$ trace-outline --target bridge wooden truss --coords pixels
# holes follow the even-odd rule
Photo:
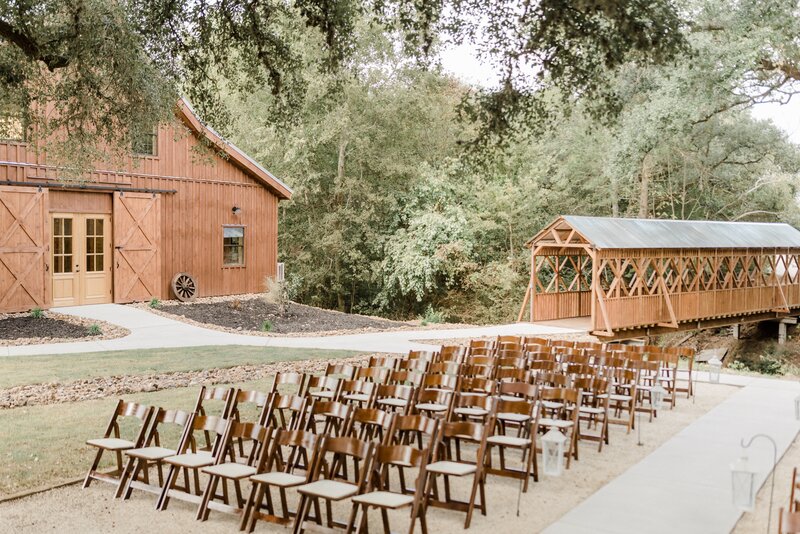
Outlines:
[[[531,250],[531,276],[518,320],[540,321],[589,316],[593,334],[611,339],[621,339],[669,332],[778,318],[800,313],[800,232],[786,225],[758,223],[724,223],[611,219],[566,216],[559,218],[527,243]],[[651,223],[668,223],[665,228],[644,228],[643,236],[613,235],[617,231],[636,232]],[[736,238],[703,234],[721,228]],[[691,247],[674,247],[685,244],[704,245]],[[645,246],[644,241],[654,241],[653,247]],[[758,240],[758,232],[766,237]],[[767,246],[739,246],[760,244]]]

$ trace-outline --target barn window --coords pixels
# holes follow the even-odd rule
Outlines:
[[[26,141],[26,132],[25,123],[21,112],[14,110],[5,109],[0,111],[0,140],[22,142]]]
[[[228,266],[239,266],[244,265],[244,227],[238,226],[225,226],[223,229],[223,265]]]
[[[73,235],[72,226],[72,218],[59,218],[53,218],[53,272],[57,274],[72,272],[72,239]]]
[[[157,156],[157,150],[158,140],[157,131],[141,133],[134,136],[132,142],[132,151],[135,155],[152,156]]]

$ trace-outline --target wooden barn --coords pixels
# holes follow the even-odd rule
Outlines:
[[[610,339],[623,339],[677,331],[783,318],[800,314],[800,276],[797,269],[800,252],[800,232],[788,224],[735,222],[656,220],[571,216],[561,216],[538,233],[526,244],[531,250],[531,277],[518,320],[542,321],[585,317],[592,333]]]
[[[135,144],[128,162],[119,169],[95,168],[84,182],[66,182],[60,179],[60,170],[48,162],[44,151],[34,151],[21,139],[0,140],[0,312],[26,311],[34,308],[175,298],[174,285],[183,298],[262,292],[265,277],[277,275],[278,202],[291,197],[291,189],[200,121],[185,100],[177,105],[176,121]],[[219,149],[198,156],[200,145]]]

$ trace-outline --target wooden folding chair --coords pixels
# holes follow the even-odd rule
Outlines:
[[[582,403],[579,409],[578,439],[598,442],[598,452],[602,452],[603,443],[609,444],[608,420],[609,416],[609,401],[608,394],[610,386],[610,380],[603,378],[596,378],[584,377],[573,380],[573,387],[582,391]],[[585,427],[579,424],[585,422]]]
[[[278,372],[274,377],[272,386],[269,393],[276,394],[284,394],[289,393],[301,396],[305,396],[305,390],[307,375],[303,373],[293,372]]]
[[[498,383],[507,382],[524,382],[530,380],[530,374],[525,368],[518,368],[504,367],[495,370],[494,378]]]
[[[328,364],[325,372],[325,376],[348,380],[353,380],[357,369],[355,366],[347,364]]]
[[[422,360],[426,361],[430,363],[435,362],[438,356],[437,352],[433,351],[411,350],[406,357],[407,360]]]
[[[693,369],[695,361],[696,349],[689,347],[668,347],[663,350],[669,354],[675,354],[681,359],[687,359],[687,369],[682,369],[678,368],[676,375],[676,391],[680,393],[686,393],[687,399],[694,395],[693,386]]]
[[[652,390],[658,380],[660,372],[660,363],[648,361],[635,361],[629,363],[629,367],[636,372],[637,380],[636,389],[637,393],[636,400],[636,410],[645,413],[649,414],[649,421],[652,421],[654,417],[657,417],[657,412],[653,403]]]
[[[230,425],[223,442],[223,450],[227,450],[230,461],[223,461],[225,454],[218,455],[214,465],[201,468],[201,472],[207,474],[209,478],[197,510],[196,519],[203,521],[207,520],[211,509],[232,514],[243,514],[245,506],[241,484],[245,480],[257,473],[257,467],[260,456],[267,453],[269,442],[273,429],[256,423],[231,420]],[[238,462],[234,449],[246,440],[252,452],[245,462]],[[236,501],[235,505],[230,503],[228,487],[229,481],[234,486]],[[217,488],[222,482],[222,495],[217,494]]]
[[[293,394],[285,394],[273,393],[269,400],[263,423],[276,429],[300,429],[305,421],[308,400],[304,397]]]
[[[430,458],[430,449],[421,449],[406,445],[382,445],[377,447],[374,457],[372,474],[366,493],[352,497],[353,506],[346,533],[353,533],[359,506],[362,511],[361,523],[356,532],[367,532],[368,508],[376,508],[381,511],[384,530],[384,534],[392,534],[387,511],[411,507],[411,514],[408,534],[413,534],[415,522],[419,519],[423,534],[427,534],[426,511],[423,504],[426,467]],[[395,468],[400,472],[406,468],[416,468],[419,472],[414,492],[410,495],[402,490],[406,489],[401,486],[400,491],[392,491],[390,485],[390,468]]]
[[[337,401],[327,401],[321,400],[313,402],[308,410],[308,414],[305,429],[315,433],[333,436],[339,436],[343,435],[354,407]],[[322,422],[322,427],[321,432],[318,426]]]
[[[522,401],[534,404],[538,406],[539,390],[537,386],[524,382],[507,382],[499,384],[498,390],[498,399],[511,402]],[[507,434],[507,427],[517,428],[517,435],[521,436],[525,430],[526,426],[530,424],[530,418],[526,415],[508,411],[497,411],[495,416],[496,420],[496,424],[502,427],[502,433]],[[564,405],[560,403],[554,404],[546,403],[550,406],[559,407]]]
[[[363,408],[372,407],[376,390],[376,384],[373,382],[355,379],[356,380],[342,380],[340,390],[340,401],[344,403]]]
[[[485,396],[492,395],[496,387],[496,381],[483,377],[463,377],[459,382],[457,392],[461,395],[472,395]]]
[[[459,376],[462,365],[454,362],[436,362],[429,365],[427,372],[428,375],[442,375]]]
[[[458,376],[442,374],[430,374],[424,376],[419,388],[419,392],[433,390],[438,391],[442,391],[454,393],[457,389],[458,385]]]
[[[467,347],[459,346],[442,346],[439,352],[439,362],[450,362],[463,364],[468,352]]]
[[[371,356],[368,362],[368,368],[379,368],[386,369],[390,371],[396,369],[398,364],[402,358],[395,356]]]
[[[491,412],[494,401],[494,397],[484,396],[456,394],[454,405],[451,414],[451,420],[455,420],[474,421],[484,423]]]
[[[371,366],[369,367],[360,367],[356,369],[355,379],[357,380],[369,382],[376,384],[385,384],[388,378],[390,369],[378,366]]]
[[[527,345],[550,346],[551,339],[532,336],[525,336],[523,339],[523,344]]]
[[[195,405],[194,412],[201,416],[213,415],[227,420],[229,416],[236,392],[236,388],[226,387],[209,387],[202,386]],[[200,450],[206,451],[210,451],[213,445],[212,434],[208,432],[204,433],[205,442],[202,446],[196,445]]]
[[[127,461],[121,478],[116,497],[128,499],[133,489],[143,490],[154,494],[159,495],[164,484],[163,467],[163,460],[168,457],[176,455],[185,438],[187,429],[191,424],[194,413],[177,410],[167,410],[159,407],[155,413],[151,427],[142,447],[125,450]],[[174,450],[162,446],[163,433],[169,433],[168,429],[178,427],[179,437]],[[158,485],[151,484],[149,479],[151,467],[156,467],[158,476]]]
[[[498,399],[493,408],[493,419],[495,423],[492,435],[487,437],[486,464],[486,475],[491,474],[523,480],[523,492],[527,492],[530,476],[538,482],[538,469],[535,440],[538,433],[539,412],[535,401]],[[505,449],[513,449],[521,451],[521,458],[522,468],[509,467],[506,462]],[[514,419],[520,424],[521,432],[516,436],[507,434],[505,424],[501,424],[500,415],[507,419]],[[493,448],[497,448],[499,455],[500,466],[496,468],[491,465]]]
[[[338,400],[339,396],[341,380],[330,376],[309,376],[306,381],[306,387],[305,396],[310,399],[317,400],[321,400],[334,401]]]
[[[301,496],[294,525],[293,534],[299,534],[305,531],[309,508],[313,502],[318,507],[320,500],[325,501],[327,529],[332,529],[336,526],[346,528],[347,524],[334,520],[332,503],[341,501],[364,492],[370,471],[374,445],[370,442],[348,437],[330,437],[326,436],[322,440],[318,449],[317,459],[313,466],[309,482],[296,487]],[[353,480],[343,481],[334,479],[336,472],[333,466],[348,459],[362,463],[362,469],[355,471]],[[320,526],[323,520],[319,515],[315,519]]]
[[[184,501],[199,504],[202,497],[199,474],[201,468],[210,466],[215,464],[219,456],[225,456],[227,451],[223,444],[231,420],[224,419],[220,417],[195,415],[192,419],[191,424],[187,429],[187,434],[176,454],[165,458],[161,461],[169,467],[159,498],[156,504],[156,509],[163,510],[167,508],[170,498],[177,498]],[[195,433],[201,433],[206,436],[213,435],[211,451],[201,450],[197,447]],[[178,475],[182,470],[184,475],[184,486],[180,488],[176,486]],[[189,474],[193,475],[194,488],[193,489]]]
[[[375,391],[375,400],[374,405],[379,408],[385,410],[403,414],[407,414],[413,404],[416,389],[412,386],[392,384],[393,385],[379,385]]]
[[[609,399],[609,409],[614,413],[613,417],[609,417],[609,424],[624,425],[629,433],[635,428],[635,418],[637,390],[637,375],[636,371],[625,368],[619,368],[615,370],[611,376],[612,380],[610,391],[607,395]],[[597,398],[601,398],[606,395],[601,394]]]
[[[661,385],[666,391],[663,401],[670,404],[670,410],[675,407],[677,396],[677,377],[679,358],[678,354],[660,353],[648,353],[649,362],[660,362],[660,370],[657,381],[660,381]]]
[[[409,371],[416,372],[420,374],[426,373],[429,366],[431,362],[425,359],[409,359],[405,360],[400,360],[398,363],[396,372],[403,371]]]
[[[255,422],[262,425],[266,424],[270,410],[269,402],[270,398],[270,394],[265,393],[253,390],[237,390],[233,398],[231,405],[229,418],[239,421],[248,421]],[[250,462],[249,455],[246,455],[244,447],[245,443],[245,439],[239,439],[237,444],[238,448],[238,460],[242,462]],[[241,417],[243,409],[245,413],[245,417]]]
[[[466,512],[465,528],[469,527],[476,502],[477,493],[480,493],[480,501],[477,505],[483,515],[486,515],[485,483],[486,441],[493,421],[486,425],[472,422],[446,422],[442,424],[436,452],[435,460],[427,466],[425,490],[425,507],[431,506]],[[468,501],[458,501],[451,496],[450,478],[473,478]],[[452,459],[451,445],[461,441],[474,443],[477,447],[474,462]],[[439,476],[444,477],[444,499],[438,498],[437,480]]]
[[[343,435],[369,441],[374,441],[382,443],[389,437],[389,432],[394,419],[395,414],[376,408],[356,408],[348,422],[348,425]]]
[[[411,408],[411,412],[432,417],[437,417],[448,420],[454,397],[454,391],[439,389],[418,390],[416,401]]]
[[[562,404],[560,408],[555,410],[550,409],[547,417],[539,417],[539,430],[545,432],[552,427],[565,434],[567,438],[567,446],[565,451],[566,463],[566,469],[570,467],[572,457],[577,461],[579,457],[577,433],[579,410],[582,401],[582,395],[580,390],[572,388],[540,388],[539,397],[543,405],[547,401]]]
[[[534,378],[534,383],[537,385],[547,387],[555,387],[564,388],[569,386],[570,379],[568,375],[557,372],[539,372]]]
[[[240,529],[253,532],[257,521],[261,520],[284,525],[289,523],[295,515],[294,511],[290,510],[288,504],[287,490],[308,483],[312,464],[314,464],[318,445],[322,437],[316,434],[301,430],[276,430],[269,452],[261,456],[257,468],[258,473],[250,477],[251,491],[244,510]],[[281,515],[277,515],[271,492],[272,488],[278,489],[281,506]]]
[[[93,462],[87,473],[82,487],[87,489],[93,479],[113,484],[119,486],[124,472],[122,457],[123,451],[141,447],[144,442],[153,413],[153,407],[125,401],[120,399],[117,403],[102,438],[88,439],[86,444],[97,449]],[[121,438],[120,422],[125,418],[133,418],[139,421],[138,428],[131,440]],[[110,474],[97,471],[103,455],[106,451],[114,453],[116,457],[117,467],[116,471]]]
[[[439,420],[422,415],[397,415],[393,421],[384,443],[388,445],[407,445],[416,444],[417,448],[422,449],[430,448],[435,444],[438,437]],[[415,490],[413,487],[407,487],[405,480],[405,473],[401,466],[397,468],[402,493],[412,494]]]
[[[473,339],[469,341],[468,350],[468,355],[492,355],[485,352],[493,353],[495,349],[494,344],[494,340],[478,339]]]

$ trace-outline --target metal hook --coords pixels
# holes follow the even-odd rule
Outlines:
[[[767,533],[770,533],[773,500],[775,477],[775,471],[777,463],[777,443],[771,436],[761,433],[763,434],[757,434],[753,436],[745,444],[745,438],[742,438],[740,443],[743,449],[749,448],[757,438],[765,438],[773,445],[773,464],[771,472],[772,481],[771,485],[768,517],[767,522]]]

